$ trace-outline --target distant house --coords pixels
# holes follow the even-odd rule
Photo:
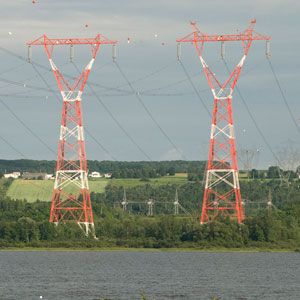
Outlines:
[[[104,177],[109,179],[110,178],[112,177],[112,173],[106,173],[105,172]]]
[[[45,176],[45,180],[55,179],[55,178],[54,174],[46,174]]]
[[[25,172],[22,174],[22,178],[25,179],[30,180],[37,179],[44,180],[48,179],[47,176],[49,174],[39,172],[35,173],[27,172]]]
[[[20,177],[21,175],[21,173],[19,172],[14,172],[10,173],[4,174],[4,178],[11,178],[16,179]]]
[[[103,177],[101,173],[97,172],[91,172],[93,173],[89,174],[89,177],[95,178],[99,178]]]

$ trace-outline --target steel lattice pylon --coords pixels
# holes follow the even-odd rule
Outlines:
[[[26,44],[30,47],[33,46],[43,46],[45,50],[62,96],[63,101],[60,134],[58,146],[58,154],[56,168],[56,174],[51,206],[49,221],[56,224],[72,220],[76,222],[84,231],[86,235],[90,234],[95,237],[94,222],[88,182],[88,175],[84,136],[81,103],[83,92],[101,44],[110,44],[115,45],[117,41],[112,41],[98,34],[95,38],[50,39],[45,35]],[[52,54],[55,46],[68,45],[72,47],[75,45],[89,45],[91,52],[91,59],[90,61],[72,85],[67,81],[53,61]]]
[[[200,223],[202,224],[214,219],[219,215],[228,216],[236,218],[238,223],[242,223],[244,219],[244,211],[238,176],[238,170],[237,155],[233,123],[232,100],[232,95],[244,63],[253,40],[264,40],[269,41],[270,37],[259,34],[252,30],[257,20],[252,20],[248,28],[243,32],[238,34],[212,35],[207,35],[201,32],[197,27],[195,22],[191,22],[194,31],[183,38],[177,40],[178,43],[192,43],[195,47],[214,98],[208,158],[205,186]],[[222,57],[224,54],[224,42],[231,42],[237,41],[242,42],[243,50],[243,55],[241,59],[224,83],[220,83],[206,62],[203,57],[203,50],[205,42],[222,42]]]

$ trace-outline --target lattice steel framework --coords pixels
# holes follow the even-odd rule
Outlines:
[[[177,39],[178,45],[181,43],[191,43],[194,45],[214,98],[210,137],[210,144],[209,148],[205,187],[200,220],[202,224],[214,219],[219,215],[228,216],[237,219],[238,223],[242,223],[244,219],[244,211],[238,176],[238,170],[237,155],[233,123],[232,100],[232,95],[243,66],[251,45],[253,41],[262,40],[269,42],[270,37],[259,34],[253,30],[256,20],[252,20],[247,29],[241,33],[235,34],[209,35],[205,34],[199,30],[195,22],[191,22],[193,29],[192,33],[180,39]],[[217,42],[221,43],[221,55],[224,56],[224,42],[238,42],[242,42],[243,51],[243,55],[241,59],[224,83],[219,82],[215,75],[204,59],[203,54],[204,44],[208,42]]]
[[[110,40],[99,34],[94,38],[73,38],[57,39],[49,38],[45,35],[33,41],[27,43],[28,47],[35,46],[43,46],[47,55],[63,100],[60,132],[60,136],[58,146],[58,154],[56,168],[56,174],[51,206],[49,221],[57,224],[64,222],[73,220],[83,229],[86,235],[90,234],[95,237],[94,222],[88,182],[88,175],[84,135],[81,102],[82,96],[85,87],[97,54],[101,45],[108,44],[115,45],[116,41]],[[69,83],[55,64],[52,58],[54,47],[69,45],[72,49],[74,45],[88,45],[91,52],[91,59],[87,65],[75,81],[73,85]]]

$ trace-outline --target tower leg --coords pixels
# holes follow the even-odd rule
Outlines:
[[[215,97],[212,120],[210,143],[206,176],[206,181],[201,213],[200,222],[202,224],[213,220],[217,217],[230,218],[235,218],[238,223],[242,223],[244,219],[244,215],[240,190],[238,175],[238,171],[236,149],[234,131],[231,103],[232,100],[231,95],[226,97]]]
[[[56,170],[56,175],[52,199],[49,221],[58,224],[62,222],[75,221],[84,232],[86,236],[95,236],[94,222],[89,190],[85,146],[84,135],[82,123],[81,102],[76,92],[76,98],[64,97],[63,102],[60,136],[58,147],[58,156]]]

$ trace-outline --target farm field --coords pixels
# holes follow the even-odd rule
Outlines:
[[[46,201],[51,201],[51,199],[54,182],[53,180],[26,180],[18,179],[14,180],[8,189],[7,196],[13,199],[21,199],[19,200],[25,199],[29,202],[33,202],[37,200]],[[90,191],[100,193],[104,192],[105,187],[109,181],[107,180],[99,180],[95,181],[89,181]]]
[[[9,187],[6,195],[12,199],[18,199],[22,200],[25,199],[29,202],[33,202],[37,200],[46,201],[50,201],[51,199],[54,181],[52,180],[26,180],[18,179],[13,181]],[[179,184],[183,184],[187,182],[187,178],[183,176],[164,176],[166,177],[155,178],[144,181],[139,179],[113,179],[109,180],[105,179],[89,180],[90,192],[103,193],[107,184],[118,186],[127,187],[132,187],[140,185],[150,184],[154,185]],[[70,188],[70,192],[72,191]]]

